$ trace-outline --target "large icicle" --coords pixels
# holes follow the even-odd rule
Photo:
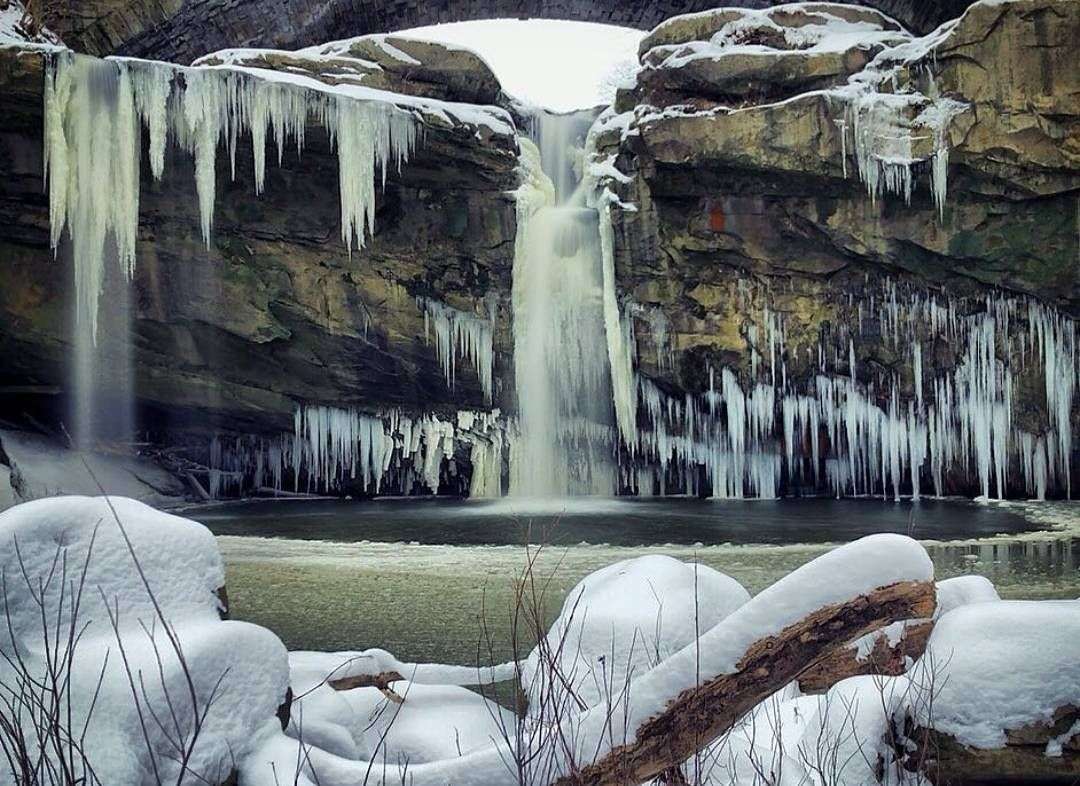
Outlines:
[[[111,235],[120,265],[130,275],[134,265],[138,220],[140,153],[140,136],[132,81],[126,70],[116,63],[60,52],[47,61],[45,80],[45,144],[44,157],[49,193],[52,249],[57,253],[65,226],[73,242],[77,321],[96,343],[98,303],[105,274],[106,243]]]
[[[267,81],[247,73],[213,68],[189,68],[129,59],[98,60],[63,51],[49,57],[46,68],[44,156],[50,201],[51,241],[55,253],[67,227],[74,250],[78,324],[96,336],[97,312],[109,237],[114,241],[121,266],[130,274],[134,270],[138,217],[141,140],[140,121],[149,131],[149,164],[155,180],[163,175],[168,137],[193,156],[202,236],[210,246],[216,193],[218,144],[226,144],[234,177],[237,140],[242,132],[252,136],[256,193],[265,187],[265,160],[268,135],[276,142],[279,164],[290,139],[302,150],[308,120],[325,125],[338,152],[343,240],[348,249],[361,246],[374,226],[376,177],[385,180],[389,166],[401,166],[415,146],[418,125],[412,113],[382,102],[368,101],[288,83]]]
[[[487,404],[491,405],[493,396],[493,360],[494,302],[489,300],[489,313],[485,318],[460,310],[428,298],[417,298],[418,306],[424,310],[425,336],[429,343],[434,335],[437,357],[442,365],[447,385],[453,390],[456,377],[456,360],[460,357],[473,365]]]

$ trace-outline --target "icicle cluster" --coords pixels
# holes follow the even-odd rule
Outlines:
[[[293,433],[274,438],[246,437],[214,438],[209,446],[211,493],[214,497],[239,494],[246,488],[318,492],[333,492],[352,489],[372,494],[438,493],[442,488],[476,497],[501,496],[505,432],[498,412],[458,412],[452,420],[429,415],[414,418],[397,411],[369,415],[356,409],[311,405],[296,408]],[[458,465],[464,457],[471,467],[471,475]]]
[[[830,96],[840,100],[845,107],[844,118],[834,121],[839,131],[843,176],[848,177],[848,153],[854,156],[858,175],[874,203],[887,194],[899,195],[910,205],[918,165],[929,162],[932,197],[940,219],[944,219],[950,146],[949,130],[953,120],[970,109],[968,104],[941,96],[930,67],[914,65],[918,58],[932,52],[948,31],[943,28],[928,36],[883,51],[861,72],[852,77],[848,84],[831,92]],[[926,84],[921,93],[911,85],[900,86],[905,68],[916,75],[922,75]],[[853,145],[848,145],[848,132],[852,135]]]
[[[434,336],[436,354],[442,366],[447,385],[453,390],[456,377],[457,358],[472,363],[488,406],[493,402],[493,336],[495,316],[495,301],[488,300],[488,314],[483,317],[448,306],[438,301],[426,298],[417,298],[417,304],[424,311],[425,329],[425,338],[430,344]]]
[[[928,484],[935,496],[949,493],[951,479],[968,479],[987,498],[1003,498],[1018,476],[1027,494],[1043,500],[1051,488],[1070,496],[1071,419],[1075,390],[1079,380],[1076,323],[1035,300],[987,296],[981,312],[962,316],[973,305],[920,292],[904,292],[888,281],[882,293],[857,306],[872,313],[881,338],[896,349],[911,346],[913,391],[894,374],[867,383],[859,380],[855,342],[862,336],[864,316],[830,346],[818,345],[819,372],[802,390],[788,379],[782,320],[766,307],[761,315],[762,337],[750,329],[751,344],[768,350],[751,349],[751,377],[760,381],[742,385],[731,368],[710,373],[710,387],[703,395],[672,399],[644,376],[638,376],[641,427],[634,460],[623,466],[623,484],[642,493],[709,493],[716,497],[776,496],[781,486],[813,492],[824,488],[836,495],[922,496]],[[1045,383],[1045,431],[1036,434],[1017,428],[1014,395],[1020,374],[1041,374]],[[920,335],[960,349],[952,372],[925,380]]]
[[[148,131],[150,171],[156,180],[162,178],[168,140],[193,156],[203,239],[210,245],[216,192],[218,146],[224,143],[235,178],[237,144],[242,133],[253,140],[256,194],[265,187],[267,139],[272,135],[280,162],[290,141],[302,150],[308,121],[324,125],[338,154],[343,240],[348,248],[362,247],[374,221],[376,179],[407,159],[416,142],[417,124],[412,114],[385,103],[365,102],[340,95],[224,69],[187,68],[161,63],[123,59],[98,60],[63,51],[48,60],[45,84],[45,162],[49,187],[52,246],[57,249],[66,226],[73,242],[79,324],[94,335],[108,238],[113,237],[120,261],[129,275],[134,271],[143,126]]]

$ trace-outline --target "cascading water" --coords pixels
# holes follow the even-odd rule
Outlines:
[[[587,207],[580,174],[584,138],[593,119],[592,112],[564,115],[538,114],[534,126],[539,152],[523,139],[525,166],[531,166],[532,191],[519,197],[519,235],[513,274],[513,310],[514,356],[519,418],[511,453],[511,494],[518,496],[612,495],[617,489],[613,409],[604,316],[604,273],[597,210]]]

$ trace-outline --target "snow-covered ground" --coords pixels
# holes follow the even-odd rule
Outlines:
[[[83,452],[66,448],[55,441],[31,432],[0,428],[0,449],[9,465],[0,463],[0,511],[18,502],[66,494],[97,495],[104,489],[110,493],[130,497],[158,507],[175,505],[183,501],[186,490],[177,478],[153,461],[129,454],[114,454]]]
[[[24,23],[25,8],[21,0],[10,0],[6,7],[0,9],[0,45],[33,43],[38,44],[59,44],[60,40],[56,35],[46,28],[32,34]]]
[[[605,566],[578,583],[546,637],[527,657],[488,668],[407,663],[384,651],[290,654],[271,631],[245,622],[221,621],[224,564],[212,535],[203,526],[123,498],[60,497],[23,504],[0,514],[0,573],[4,578],[6,624],[0,626],[0,694],[20,697],[58,662],[74,689],[61,705],[66,723],[89,729],[76,759],[106,784],[220,781],[235,768],[242,786],[412,782],[417,785],[542,784],[636,736],[643,723],[700,683],[738,673],[756,645],[828,605],[847,603],[884,585],[932,579],[934,566],[922,545],[901,535],[874,535],[830,550],[753,596],[717,570],[663,556],[647,556]],[[886,731],[906,717],[978,748],[1000,747],[1008,730],[1047,720],[1060,708],[1080,703],[1080,664],[1074,649],[1080,634],[1080,602],[1002,602],[988,581],[969,577],[939,584],[940,612],[925,656],[896,678],[856,677],[839,682],[822,697],[803,696],[790,684],[765,701],[685,769],[700,784],[750,785],[763,761],[782,758],[787,783],[813,783],[823,755],[838,766],[827,784],[872,784],[879,762],[899,773]],[[518,675],[531,707],[524,719],[462,685],[502,681]],[[1079,725],[1046,743],[1045,756],[1060,756]],[[32,745],[49,743],[50,730],[22,720]],[[372,679],[367,687],[333,684],[343,677]],[[294,694],[287,717],[277,712],[289,686]],[[80,630],[70,661],[67,631]],[[0,784],[14,776],[0,760]]]

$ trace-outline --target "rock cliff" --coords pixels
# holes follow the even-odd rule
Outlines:
[[[1069,0],[975,4],[962,18],[923,38],[914,38],[890,20],[866,9],[818,4],[773,11],[721,10],[678,18],[655,29],[641,44],[642,70],[593,130],[597,154],[592,167],[612,198],[617,279],[636,321],[640,369],[672,396],[708,391],[711,369],[729,366],[751,381],[772,369],[787,389],[813,392],[817,374],[849,374],[871,390],[871,398],[886,411],[897,379],[899,412],[963,363],[964,343],[932,323],[922,303],[934,300],[967,315],[993,311],[997,299],[1019,310],[1013,328],[1039,332],[1025,310],[1033,300],[1075,317],[1080,314],[1080,84],[1072,44],[1080,34],[1080,3]],[[1024,428],[1040,434],[1056,422],[1035,363],[1015,394],[1017,418]],[[656,313],[664,319],[659,342],[648,339],[654,331]],[[949,490],[972,491],[960,477]],[[1075,432],[1075,418],[1057,421]],[[911,347],[919,343],[918,369]]]
[[[464,367],[448,387],[433,334],[425,329],[425,298],[484,318],[505,311],[513,256],[517,145],[509,115],[492,106],[492,126],[432,113],[423,114],[422,138],[409,162],[389,175],[378,196],[375,231],[364,249],[349,254],[340,237],[338,170],[325,130],[309,127],[302,154],[287,150],[281,166],[269,162],[263,194],[254,194],[251,139],[240,139],[234,179],[224,149],[218,151],[214,228],[209,248],[203,244],[191,157],[169,145],[163,180],[155,182],[143,166],[136,267],[131,287],[137,400],[164,432],[211,432],[222,427],[257,433],[291,429],[295,401],[330,401],[341,405],[445,411],[486,405],[477,375]],[[0,351],[8,390],[66,392],[65,360],[71,356],[71,262],[64,244],[55,262],[49,249],[49,208],[42,172],[44,53],[0,49],[0,87],[7,116],[0,134],[0,160],[5,171],[0,199],[8,219],[0,239],[5,264],[0,267]],[[386,73],[378,86],[451,101],[497,97],[498,81],[475,56],[441,51],[451,65],[426,71],[427,80],[389,83]],[[496,330],[497,368],[506,368],[507,330]],[[439,47],[423,43],[429,61],[437,59]]]

